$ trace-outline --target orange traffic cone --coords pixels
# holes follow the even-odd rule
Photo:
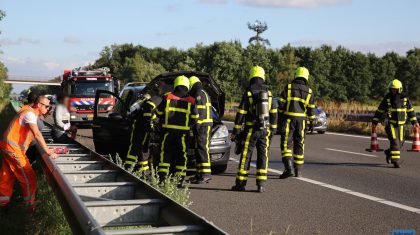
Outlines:
[[[371,135],[371,145],[369,149],[366,149],[366,151],[372,152],[376,152],[383,151],[383,149],[381,149],[380,150],[378,141],[377,137],[376,128],[372,128]]]
[[[407,151],[414,152],[420,152],[420,140],[418,127],[415,127],[414,130],[414,137],[412,147],[412,149],[410,150]]]

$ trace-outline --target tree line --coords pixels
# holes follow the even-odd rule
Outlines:
[[[9,97],[11,91],[11,87],[9,84],[5,84],[4,82],[7,78],[7,69],[3,63],[1,61],[0,63],[0,99]],[[0,21],[6,16],[5,12],[1,10],[0,11]],[[1,54],[1,50],[0,52]]]
[[[387,53],[383,56],[378,56],[372,53],[364,54],[360,52],[351,51],[341,46],[334,48],[325,44],[318,48],[285,46],[279,49],[255,45],[244,47],[237,41],[231,42],[218,42],[208,45],[198,44],[194,47],[184,50],[173,48],[148,48],[140,45],[126,44],[106,46],[102,51],[99,58],[90,67],[109,67],[114,75],[125,82],[137,81],[148,82],[157,75],[164,72],[184,70],[193,70],[206,72],[211,74],[225,92],[228,101],[238,101],[241,97],[242,92],[248,83],[248,73],[251,65],[260,65],[266,70],[267,82],[274,94],[279,94],[286,84],[292,80],[295,67],[304,66],[310,70],[310,83],[318,99],[330,100],[346,102],[351,101],[366,102],[379,99],[387,92],[387,85],[391,80],[396,78],[402,81],[408,96],[414,100],[420,100],[420,51],[418,47],[407,52],[405,56],[392,52]]]

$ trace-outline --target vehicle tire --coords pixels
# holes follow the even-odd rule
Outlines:
[[[317,131],[318,134],[325,134],[325,131]]]
[[[212,174],[221,174],[225,172],[227,168],[227,164],[223,165],[220,165],[212,166]]]

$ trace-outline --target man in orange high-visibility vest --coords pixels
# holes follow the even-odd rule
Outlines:
[[[47,113],[50,106],[50,102],[48,98],[44,96],[40,96],[33,105],[24,109],[20,110],[13,120],[10,123],[0,140],[0,153],[2,156],[2,166],[0,170],[0,208],[6,206],[10,201],[13,191],[13,186],[15,179],[17,179],[22,190],[25,205],[32,211],[36,208],[34,206],[36,187],[36,176],[25,153],[31,141],[35,139],[46,154],[53,158],[57,157],[53,150],[49,149],[37,125],[37,119],[39,115],[43,115]]]

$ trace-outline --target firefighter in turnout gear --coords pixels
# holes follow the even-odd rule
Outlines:
[[[192,126],[196,124],[197,119],[199,116],[196,107],[194,98],[188,95],[189,85],[189,79],[184,76],[178,76],[174,82],[174,91],[166,95],[160,105],[157,107],[156,112],[159,119],[159,124],[162,128],[161,149],[158,170],[159,175],[163,180],[169,172],[173,173],[176,175],[181,177],[180,186],[183,186],[184,179],[186,175],[187,165],[187,139]]]
[[[234,141],[239,135],[241,131],[243,123],[245,123],[244,132],[241,136],[244,136],[244,146],[242,151],[236,179],[236,184],[231,189],[235,191],[244,191],[247,182],[253,150],[257,147],[257,172],[256,179],[259,192],[263,192],[265,184],[267,180],[268,160],[268,152],[271,139],[277,128],[277,108],[273,102],[272,94],[264,84],[265,78],[265,70],[257,65],[251,68],[249,79],[250,83],[244,94],[236,115],[235,124],[231,138]]]
[[[396,169],[400,167],[399,161],[400,159],[400,149],[404,140],[404,125],[408,119],[414,127],[419,127],[414,110],[411,103],[407,97],[403,93],[403,88],[402,84],[399,80],[395,79],[389,85],[389,92],[384,98],[380,104],[377,110],[373,119],[373,128],[375,128],[380,120],[385,116],[388,118],[388,124],[385,129],[390,143],[390,149],[385,150],[387,164],[392,163]]]
[[[304,163],[304,145],[307,121],[309,121],[309,128],[312,129],[314,117],[314,110],[315,106],[314,101],[314,96],[312,90],[308,87],[309,73],[308,69],[304,67],[298,67],[295,73],[294,80],[285,87],[279,98],[279,113],[281,120],[280,125],[282,159],[285,169],[280,178],[283,179],[292,176],[292,165],[291,161],[293,156],[293,164],[295,172],[295,176],[298,178]]]
[[[149,145],[150,135],[153,129],[153,124],[152,120],[156,118],[155,110],[158,105],[162,102],[162,97],[157,95],[152,97],[148,96],[142,101],[140,105],[136,104],[132,105],[137,107],[138,110],[132,110],[131,114],[135,117],[135,122],[134,120],[132,131],[129,150],[128,151],[127,157],[124,163],[124,166],[127,170],[134,167],[134,171],[140,171],[146,174],[149,169],[148,158],[149,160],[149,155],[147,154]]]
[[[195,152],[197,168],[197,174],[193,177],[189,179],[190,183],[197,184],[206,183],[211,180],[211,163],[209,151],[210,138],[211,130],[213,123],[212,115],[211,111],[212,107],[211,101],[209,96],[204,90],[201,82],[198,77],[194,76],[189,78],[190,85],[190,89],[189,93],[196,101],[196,106],[199,116],[197,122],[196,128],[194,128],[194,135],[196,150]]]

